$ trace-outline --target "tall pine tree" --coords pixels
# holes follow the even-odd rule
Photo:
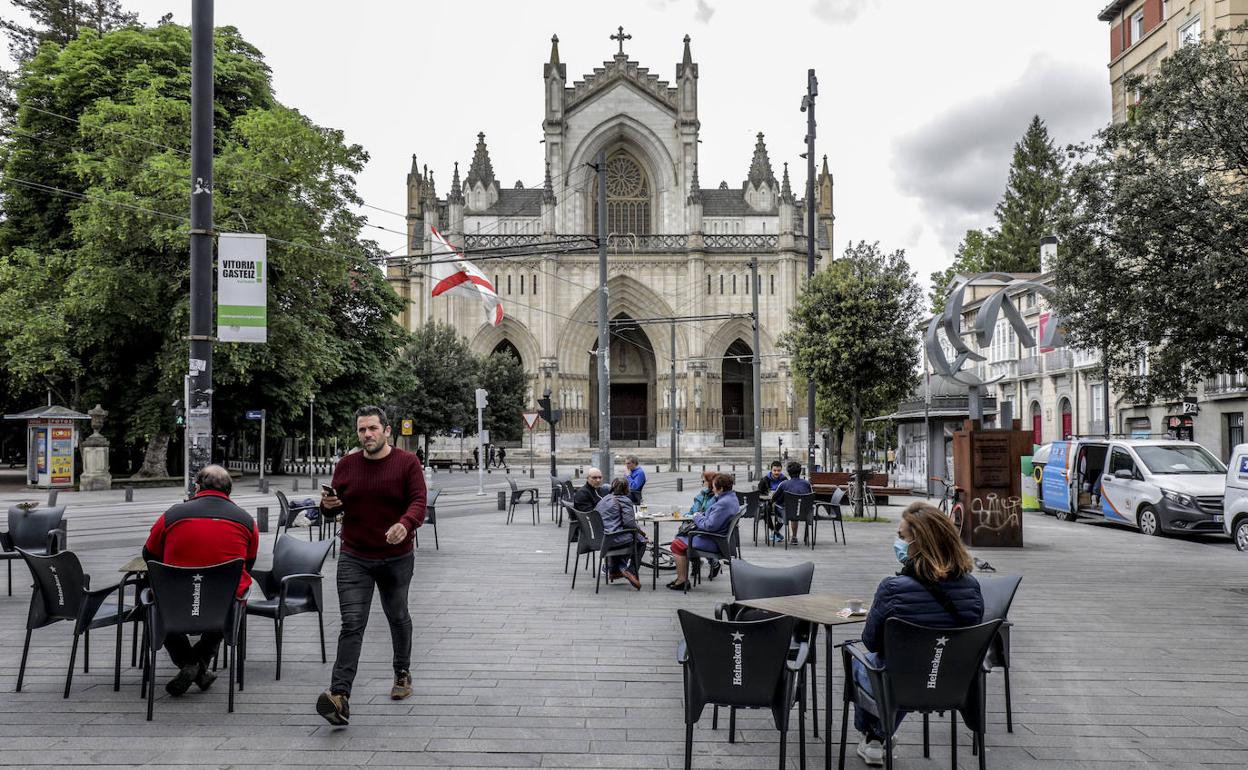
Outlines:
[[[1062,159],[1050,138],[1044,122],[1036,114],[1019,144],[1015,145],[1005,193],[995,212],[997,222],[995,235],[988,247],[987,270],[1006,272],[1040,272],[1039,242],[1042,237],[1053,234],[1055,211],[1061,196],[1065,171]]]

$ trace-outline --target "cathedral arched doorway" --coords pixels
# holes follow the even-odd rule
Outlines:
[[[656,387],[656,362],[653,345],[641,326],[627,323],[632,318],[624,313],[613,318],[610,347],[610,440],[636,446],[651,445],[655,442]],[[595,342],[588,360],[589,371],[590,417],[589,431],[591,444],[597,446],[599,434],[599,416],[597,343]]]
[[[750,443],[753,437],[753,382],[752,378],[753,352],[743,340],[737,339],[727,349],[722,360],[721,389],[721,405],[724,441]]]
[[[606,162],[607,168],[606,180],[607,194],[607,234],[623,234],[644,235],[651,233],[653,186],[643,165],[628,150],[618,149],[609,155]],[[593,232],[598,232],[597,185],[595,181],[591,191]]]
[[[491,350],[491,355],[506,354],[512,356],[518,363],[523,360],[516,346],[509,340],[503,339]]]

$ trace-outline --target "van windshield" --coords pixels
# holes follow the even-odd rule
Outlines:
[[[1154,474],[1224,474],[1226,469],[1223,464],[1202,447],[1185,445],[1150,445],[1133,447],[1146,467]]]

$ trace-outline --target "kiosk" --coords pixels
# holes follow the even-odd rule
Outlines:
[[[74,462],[74,451],[78,441],[77,421],[91,419],[86,415],[62,406],[50,404],[20,413],[5,415],[5,419],[27,421],[27,486],[39,488],[64,488],[73,487],[75,483]]]

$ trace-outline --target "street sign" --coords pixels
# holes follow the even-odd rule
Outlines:
[[[523,411],[521,414],[525,422],[526,426],[529,430],[533,429],[537,421],[539,414],[535,411]]]
[[[409,436],[413,435],[413,419],[401,419],[401,435],[405,436]]]
[[[247,410],[245,414],[246,419],[251,420],[259,420],[263,419],[264,415],[264,410]]]
[[[459,426],[455,426],[450,429],[450,436],[463,436],[463,428]]]

